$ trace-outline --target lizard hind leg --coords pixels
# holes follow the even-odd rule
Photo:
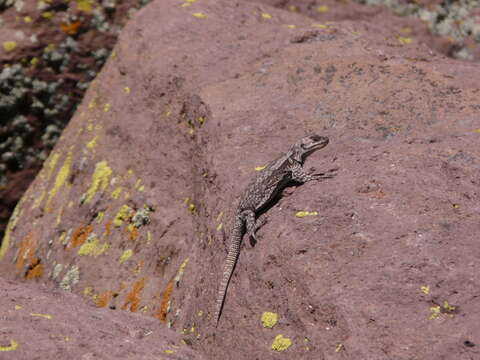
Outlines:
[[[250,246],[254,245],[257,241],[256,234],[257,227],[257,223],[255,217],[255,212],[251,210],[244,210],[241,214],[242,214],[242,216],[245,220],[246,229],[246,233],[250,239],[253,239],[253,244],[251,240],[250,242]]]

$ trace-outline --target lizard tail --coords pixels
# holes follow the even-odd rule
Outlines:
[[[216,301],[215,316],[214,314],[215,321],[215,325],[217,328],[220,317],[226,296],[228,285],[230,281],[239,254],[240,246],[242,238],[243,220],[241,217],[237,217],[234,224],[232,231],[231,242],[228,252],[227,258],[224,266],[224,270],[222,280],[220,284]]]

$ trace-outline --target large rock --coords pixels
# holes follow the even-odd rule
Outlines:
[[[126,312],[113,312],[108,309],[97,309],[86,304],[84,300],[78,296],[58,289],[51,289],[35,284],[20,283],[0,278],[0,307],[2,311],[2,329],[0,337],[0,359],[28,360],[45,358],[50,359],[80,359],[84,360],[95,359],[109,360],[120,359],[133,359],[146,360],[154,358],[165,359],[205,359],[200,355],[181,343],[180,336],[167,328],[158,326],[158,322],[153,318]]]
[[[146,7],[126,28],[110,60],[93,85],[61,139],[14,213],[0,251],[0,272],[6,277],[52,284],[84,296],[98,306],[141,312],[159,318],[158,327],[168,322],[189,345],[219,359],[278,358],[277,350],[289,358],[445,359],[474,357],[480,326],[474,315],[480,310],[480,301],[475,295],[480,283],[475,274],[479,272],[479,186],[480,70],[475,65],[456,62],[436,55],[425,47],[401,42],[369,28],[364,23],[318,24],[303,16],[253,4],[205,0],[186,4],[159,1]],[[328,135],[332,144],[312,156],[306,166],[319,169],[341,168],[335,179],[290,189],[268,212],[269,222],[258,231],[259,241],[253,249],[242,249],[218,328],[213,327],[211,316],[225,258],[228,232],[238,196],[258,168],[288,148],[296,139],[309,133]],[[271,330],[260,321],[264,311],[277,313],[279,321]]]

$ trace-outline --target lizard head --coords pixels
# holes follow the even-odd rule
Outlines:
[[[301,139],[293,146],[292,151],[292,158],[299,162],[303,162],[306,157],[313,152],[322,148],[326,146],[329,142],[329,138],[324,136],[314,135],[309,135]]]

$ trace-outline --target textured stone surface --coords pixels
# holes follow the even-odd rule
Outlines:
[[[478,278],[479,188],[480,72],[476,66],[447,59],[418,44],[403,44],[363,22],[320,25],[301,15],[254,4],[204,0],[183,7],[181,3],[157,2],[142,10],[124,31],[115,50],[13,216],[0,251],[1,276],[54,285],[81,295],[95,305],[144,313],[157,318],[159,327],[169,322],[187,344],[211,359],[293,358],[316,359],[470,359],[478,355]],[[290,188],[268,214],[269,222],[258,231],[260,240],[253,249],[242,248],[218,330],[212,327],[211,315],[225,257],[224,228],[227,234],[237,198],[256,170],[308,132],[330,136],[331,144],[306,162],[320,170],[340,166],[339,175],[333,180]],[[271,328],[262,327],[262,313],[275,312],[279,321]],[[295,216],[302,210],[312,216]]]
[[[123,312],[114,312],[108,309],[97,309],[88,305],[78,296],[59,290],[53,290],[43,286],[14,282],[0,278],[0,302],[2,326],[0,336],[0,358],[25,360],[46,358],[57,359],[138,359],[145,360],[154,358],[165,359],[204,359],[201,355],[192,351],[186,346],[181,344],[180,338],[172,331],[160,326],[155,319],[140,315]]]

